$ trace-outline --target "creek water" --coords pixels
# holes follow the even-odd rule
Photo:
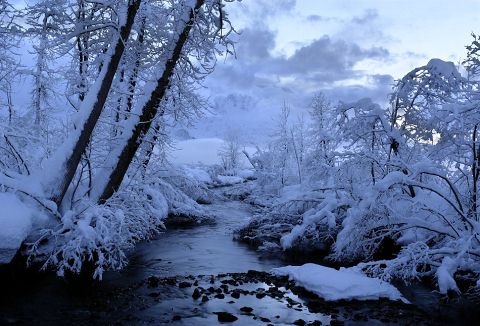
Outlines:
[[[244,272],[250,270],[267,271],[282,265],[282,260],[262,256],[245,244],[233,240],[233,231],[244,223],[252,214],[250,205],[237,201],[219,201],[207,206],[210,213],[217,217],[215,224],[184,228],[171,229],[148,242],[141,243],[136,246],[135,250],[130,256],[130,264],[121,272],[107,273],[104,281],[113,284],[134,282],[145,278],[151,275],[162,276],[189,275],[212,275],[221,273]]]

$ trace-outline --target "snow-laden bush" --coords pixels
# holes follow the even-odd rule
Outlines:
[[[298,187],[288,187],[284,190],[283,197],[273,199],[269,206],[265,206],[261,211],[253,216],[249,222],[238,231],[238,235],[241,239],[259,247],[263,250],[274,247],[278,249],[307,252],[322,251],[327,251],[339,229],[340,224],[344,217],[347,206],[345,201],[323,191],[303,190]]]
[[[207,212],[190,197],[159,177],[149,176],[148,180],[132,180],[127,187],[123,188],[104,204],[100,205],[87,200],[76,204],[75,209],[64,213],[61,217],[60,223],[54,223],[55,227],[42,229],[31,235],[29,239],[36,240],[26,244],[26,252],[30,257],[30,261],[40,261],[44,262],[43,268],[54,268],[61,277],[67,272],[79,273],[86,262],[94,265],[93,278],[101,278],[104,271],[122,269],[128,261],[127,256],[128,250],[133,248],[135,243],[149,238],[166,228],[164,224],[168,216],[172,223],[179,219],[183,222],[186,216],[193,223],[200,223],[211,219]]]
[[[208,204],[212,202],[214,198],[214,194],[208,189],[208,185],[213,182],[207,171],[200,167],[187,167],[186,166],[173,169],[169,169],[165,175],[161,178],[166,182],[179,189],[184,193],[197,202],[203,204]]]
[[[439,172],[427,171],[407,176],[401,172],[393,172],[386,176],[371,192],[367,193],[356,207],[349,209],[334,247],[333,257],[337,259],[370,261],[358,266],[367,272],[386,279],[397,278],[409,280],[424,276],[436,277],[441,291],[458,290],[453,277],[456,272],[462,270],[477,270],[480,266],[480,226],[478,222],[468,217],[463,207],[460,194],[453,184],[449,184]],[[394,258],[371,261],[385,237],[392,239],[403,248]],[[409,185],[415,188],[415,197],[411,196],[406,189]],[[432,173],[441,177],[431,177]],[[424,176],[420,182],[420,175]],[[429,173],[430,177],[423,175]]]

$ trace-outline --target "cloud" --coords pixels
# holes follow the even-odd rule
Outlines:
[[[375,84],[382,85],[393,85],[394,81],[394,79],[391,75],[385,74],[376,74],[372,75],[369,75],[369,77]]]
[[[358,62],[368,59],[384,59],[388,58],[389,54],[388,50],[380,47],[374,47],[366,49],[360,47],[358,44],[341,40],[334,41],[325,35],[309,44],[298,49],[291,57],[281,59],[279,64],[275,67],[278,72],[286,74],[308,74],[327,75],[331,76],[328,81],[332,81],[347,78],[349,74],[355,74],[354,67]]]
[[[407,51],[402,54],[403,56],[408,58],[415,59],[428,60],[428,56],[426,54],[414,52],[415,51]]]
[[[325,19],[325,18],[319,15],[310,15],[305,18],[309,21],[313,22],[317,22],[324,21]]]
[[[259,28],[254,30],[252,29],[245,29],[240,32],[238,43],[236,49],[237,56],[242,59],[248,60],[253,61],[251,60],[268,59],[270,56],[270,52],[275,46],[275,41],[276,33],[268,29],[264,28]]]
[[[382,47],[364,47],[351,40],[346,40],[325,35],[314,40],[307,44],[298,45],[297,50],[290,56],[275,54],[277,32],[271,30],[267,24],[260,24],[250,28],[246,28],[241,31],[236,46],[237,59],[230,58],[225,62],[219,62],[214,72],[207,80],[207,93],[215,104],[214,110],[218,113],[212,121],[200,123],[202,132],[211,129],[210,125],[221,125],[233,128],[235,124],[247,129],[247,133],[270,126],[272,117],[276,116],[284,100],[288,102],[292,108],[292,115],[305,113],[314,93],[322,91],[335,102],[339,100],[352,101],[369,96],[375,101],[384,103],[393,83],[393,78],[388,75],[375,75],[359,69],[357,65],[365,60],[372,60],[379,63],[390,59],[390,52]],[[244,103],[239,99],[243,97],[248,98],[249,112],[232,103],[232,93],[236,99],[235,103]],[[224,131],[217,128],[213,136]]]
[[[309,22],[314,22],[312,23],[322,22],[341,21],[340,19],[335,17],[330,17],[314,14],[306,16],[306,20]]]
[[[208,80],[208,84],[212,89],[216,89],[215,94],[224,94],[232,91],[243,92],[252,96],[265,97],[277,97],[277,101],[285,97],[299,97],[299,103],[303,101],[301,97],[308,93],[330,87],[335,84],[341,86],[343,81],[359,80],[369,74],[356,68],[357,64],[365,60],[374,60],[379,61],[388,60],[390,55],[389,51],[381,47],[364,48],[355,43],[339,39],[335,41],[326,35],[298,48],[291,56],[275,55],[271,52],[275,47],[275,41],[276,33],[264,26],[260,26],[254,29],[244,29],[239,36],[239,41],[236,46],[237,60],[229,60],[226,64],[220,63],[213,74]],[[374,76],[376,86],[377,82],[389,82],[388,78],[382,80],[379,76]]]
[[[359,15],[352,16],[350,19],[346,19],[342,24],[335,36],[336,37],[353,39],[359,42],[371,44],[380,44],[385,45],[390,44],[394,41],[391,35],[384,34],[388,23],[383,16],[382,17],[376,9],[366,9]]]
[[[362,25],[371,23],[379,17],[378,11],[374,9],[368,9],[360,16],[354,16],[351,20],[352,23]]]
[[[254,1],[247,1],[236,3],[235,6],[232,6],[230,11],[235,12],[235,16],[241,20],[245,20],[260,23],[264,23],[268,18],[291,14],[294,10],[296,6],[296,0],[256,0]]]

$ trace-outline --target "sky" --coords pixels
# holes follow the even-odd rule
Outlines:
[[[480,0],[252,0],[233,1],[223,0],[231,22],[238,34],[233,37],[236,42],[236,56],[220,57],[214,72],[206,79],[203,94],[212,104],[211,112],[197,122],[193,130],[188,126],[190,134],[196,137],[225,137],[231,132],[243,134],[248,140],[257,139],[265,140],[273,131],[281,106],[285,103],[291,108],[293,120],[297,116],[306,115],[312,96],[321,90],[335,103],[341,100],[351,102],[368,96],[385,107],[394,81],[416,67],[426,64],[430,58],[438,58],[456,63],[466,56],[465,46],[472,41],[471,32],[480,32]],[[16,0],[17,5],[22,6],[26,0]],[[22,93],[20,101],[30,98]],[[31,56],[25,55],[25,61]]]
[[[325,93],[334,103],[338,101],[353,101],[368,96],[385,106],[395,79],[399,79],[413,68],[424,65],[433,57],[457,63],[466,56],[465,46],[472,41],[471,32],[479,32],[480,1],[470,0],[405,0],[401,1],[393,0],[244,0],[240,2],[227,3],[226,7],[231,21],[237,31],[236,56],[220,59],[215,71],[207,80],[205,93],[215,103],[216,117],[209,116],[198,124],[198,130],[210,130],[212,135],[219,136],[231,129],[238,129],[244,133],[255,133],[257,129],[267,130],[274,126],[273,118],[285,101],[290,107],[294,115],[306,113],[313,94],[320,91]],[[221,123],[225,128],[214,128]]]

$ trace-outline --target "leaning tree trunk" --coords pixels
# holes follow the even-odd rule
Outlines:
[[[133,107],[133,102],[134,94],[137,84],[137,80],[141,63],[141,53],[144,49],[146,19],[147,18],[143,17],[139,33],[137,40],[138,48],[137,50],[135,63],[133,71],[129,79],[128,86],[128,90],[127,105],[126,112],[131,112]]]
[[[60,150],[51,159],[50,169],[55,169],[51,172],[59,173],[51,180],[46,180],[51,188],[50,198],[58,205],[60,205],[71,182],[94,129],[102,111],[104,106],[120,61],[125,49],[125,44],[129,37],[141,0],[130,0],[125,15],[125,24],[121,26],[119,35],[115,42],[115,44],[111,46],[109,58],[105,63],[94,85],[93,84],[82,103],[79,113],[80,122],[72,136]]]
[[[163,111],[157,112],[161,102],[164,98],[176,65],[180,57],[182,50],[188,39],[189,34],[195,20],[195,15],[206,0],[196,0],[195,7],[189,8],[190,14],[189,19],[185,24],[175,43],[171,52],[165,63],[164,69],[149,97],[143,106],[141,114],[133,128],[130,135],[120,153],[116,159],[116,163],[108,177],[106,184],[102,190],[98,200],[99,203],[104,203],[118,190],[129,167],[136,153],[142,142],[142,137],[146,135],[151,126],[153,120],[158,114],[163,115]]]

